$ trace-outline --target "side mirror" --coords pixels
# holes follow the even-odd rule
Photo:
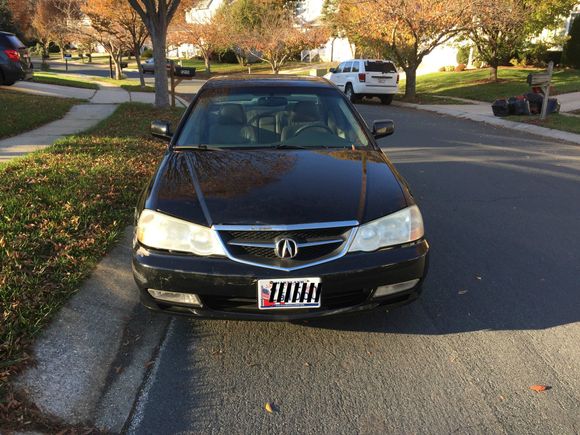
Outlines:
[[[335,73],[336,72],[336,68],[330,68],[329,71],[331,73]]]
[[[173,135],[170,131],[170,123],[165,121],[156,120],[151,122],[150,128],[152,136],[159,138],[169,141]]]
[[[393,120],[375,120],[373,123],[373,127],[372,132],[375,139],[379,139],[393,134],[395,129]]]

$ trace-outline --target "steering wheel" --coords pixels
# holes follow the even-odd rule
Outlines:
[[[331,134],[334,135],[335,133],[326,125],[322,123],[316,123],[314,124],[307,124],[298,128],[295,132],[294,131],[293,137],[295,137],[307,130],[316,128],[317,129],[321,129],[325,130]]]

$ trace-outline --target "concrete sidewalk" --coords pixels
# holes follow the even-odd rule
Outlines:
[[[393,105],[434,112],[439,114],[471,120],[527,133],[580,145],[580,134],[547,128],[521,122],[517,122],[511,121],[494,116],[491,107],[490,103],[485,103],[473,101],[473,104],[441,105],[423,105],[394,101]],[[576,103],[572,102],[569,107]],[[568,96],[574,94],[564,94]],[[563,95],[557,97],[560,99]]]
[[[115,110],[117,106],[113,104],[102,104],[98,105],[90,104],[75,105],[62,119],[50,123],[28,132],[9,138],[0,141],[0,162],[5,162],[51,145],[65,136],[73,134],[77,134],[94,126],[104,119],[110,116]]]
[[[96,94],[97,90],[64,86],[54,85],[24,81],[20,81],[11,86],[0,86],[0,90],[4,90],[51,97],[62,98],[67,98],[90,99]]]
[[[89,103],[74,106],[63,118],[44,125],[34,130],[9,138],[0,141],[0,162],[5,162],[37,150],[45,148],[53,144],[58,140],[68,135],[77,134],[94,126],[111,115],[119,104],[130,102],[138,102],[150,104],[155,104],[155,94],[143,92],[129,92],[115,85],[106,83],[99,83],[100,89],[95,91],[86,89],[26,82],[20,82],[10,87],[0,87],[2,89],[7,89],[26,93],[64,98],[79,98],[88,99]],[[187,107],[188,103],[178,96],[176,104],[180,107]]]

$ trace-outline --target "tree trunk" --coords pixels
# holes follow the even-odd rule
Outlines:
[[[167,26],[159,23],[159,27],[152,29],[151,36],[154,57],[155,61],[154,65],[155,73],[155,106],[159,108],[165,108],[169,107],[168,77],[167,73],[166,64],[167,59],[166,54],[166,42]]]
[[[205,70],[209,75],[211,72],[211,67],[210,54],[208,53],[204,53]]]
[[[498,82],[498,66],[494,66],[492,65],[490,66],[491,70],[490,73],[494,81]]]
[[[417,67],[413,66],[405,69],[406,76],[405,91],[405,100],[413,100],[416,96],[416,73]]]
[[[114,66],[114,70],[115,80],[122,80],[122,75],[121,62],[122,56],[119,54],[117,54],[112,56],[113,64]]]
[[[146,88],[146,83],[145,83],[143,71],[141,63],[141,49],[142,48],[137,45],[135,45],[135,59],[137,63],[139,76],[140,84],[142,88]]]

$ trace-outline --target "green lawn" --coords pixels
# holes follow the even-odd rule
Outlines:
[[[83,101],[81,100],[49,97],[26,94],[21,92],[9,91],[3,90],[0,94],[0,130],[0,139],[16,135],[36,128],[44,124],[54,121],[63,117],[74,105],[78,104]]]
[[[540,120],[538,116],[529,117],[523,116],[512,116],[505,118],[513,121],[517,121],[544,127],[576,133],[580,134],[580,118],[558,114],[549,114],[545,121]]]
[[[35,72],[33,80],[34,82],[41,83],[57,85],[90,89],[98,89],[98,85],[89,81],[82,80],[75,76],[74,78],[63,74],[47,72]]]
[[[158,110],[149,105],[128,103],[120,106],[114,114],[90,132],[65,138],[53,146],[0,166],[0,313],[3,313],[0,334],[0,421],[3,413],[3,395],[7,394],[8,379],[27,359],[28,349],[33,339],[77,289],[102,257],[111,249],[126,226],[130,224],[138,195],[153,172],[167,145],[150,137],[148,132],[150,120],[160,118],[178,122],[182,110]]]
[[[504,98],[529,92],[530,89],[526,82],[527,74],[538,70],[531,69],[499,68],[499,82],[490,81],[490,73],[488,69],[458,72],[440,72],[428,74],[417,77],[417,93],[423,93],[444,95],[491,102],[499,98]],[[559,70],[554,73],[553,79],[554,93],[559,94],[570,92],[580,91],[580,70]],[[401,82],[400,89],[404,90],[404,82]]]

